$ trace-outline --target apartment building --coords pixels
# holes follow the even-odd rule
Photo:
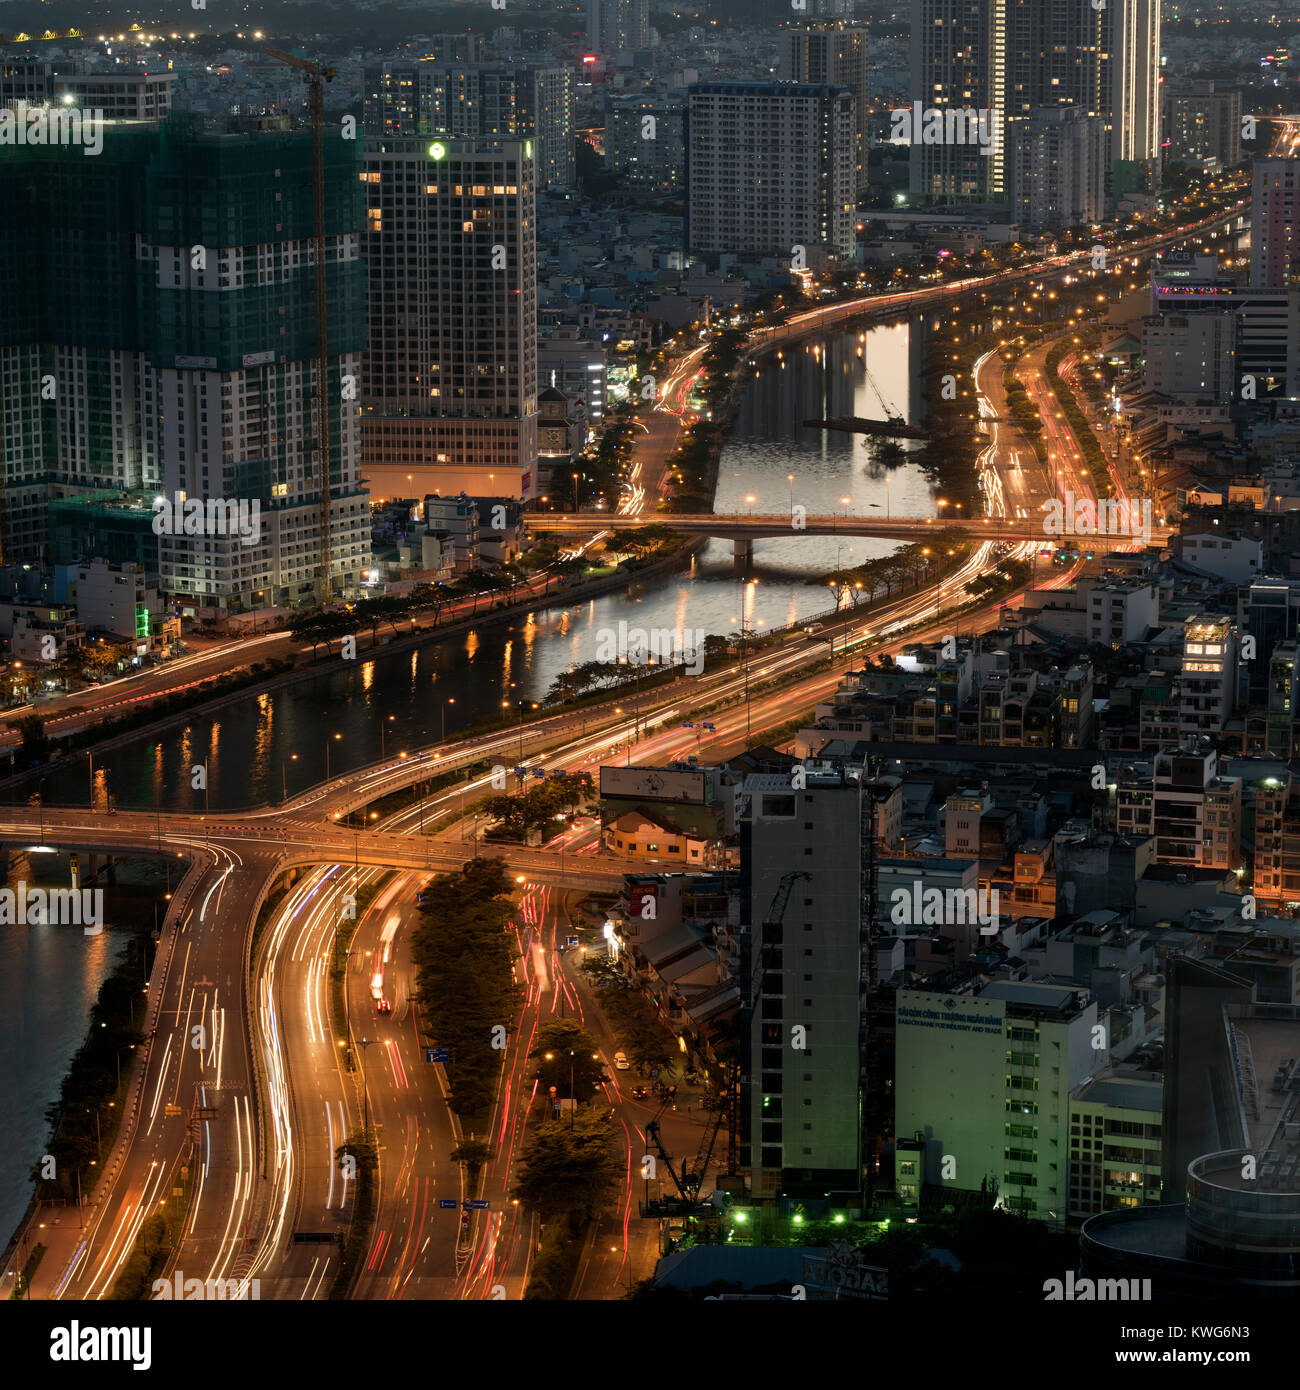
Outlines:
[[[1122,836],[1155,836],[1157,863],[1201,868],[1236,869],[1241,865],[1242,779],[1218,775],[1218,753],[1210,748],[1163,748],[1154,758],[1152,773],[1147,777],[1135,768],[1122,769],[1116,791],[1116,828]]]
[[[717,82],[696,84],[687,91],[687,245],[693,253],[712,258],[727,254],[746,260],[772,258],[815,273],[855,264],[856,154],[856,117],[853,93],[846,87],[806,84]]]
[[[394,137],[367,143],[362,181],[366,196],[365,258],[367,263],[369,349],[361,368],[362,446],[372,493],[382,498],[432,494],[531,498],[537,491],[538,354],[534,150],[531,140],[491,142]]]

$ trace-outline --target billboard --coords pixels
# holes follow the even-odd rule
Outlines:
[[[619,798],[643,801],[681,802],[704,805],[706,800],[706,779],[703,770],[688,770],[601,766],[600,793],[602,798]]]

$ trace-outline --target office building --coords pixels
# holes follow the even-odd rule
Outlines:
[[[531,141],[486,142],[395,137],[366,144],[365,171],[369,349],[362,367],[362,435],[366,474],[377,497],[467,493],[471,496],[532,497],[536,483],[537,433],[537,340],[534,155]]]
[[[1233,399],[1236,388],[1237,318],[1229,307],[1178,313],[1168,312],[1142,319],[1143,390],[1197,401],[1217,401]]]
[[[809,20],[789,26],[783,32],[779,76],[786,81],[847,87],[854,93],[856,118],[856,191],[865,192],[867,185],[867,160],[870,142],[870,112],[868,82],[868,30],[866,26],[843,20]]]
[[[710,258],[729,253],[750,260],[773,258],[814,273],[855,263],[855,112],[852,92],[841,87],[772,83],[702,83],[691,87],[688,96],[688,185],[687,240],[691,251]]]
[[[593,54],[609,59],[620,53],[634,53],[649,49],[651,45],[651,32],[649,20],[649,0],[587,0],[587,42]]]
[[[7,559],[44,559],[47,507],[57,499],[148,492],[202,502],[211,520],[226,501],[241,503],[248,528],[217,524],[201,537],[175,530],[155,534],[160,589],[195,612],[215,616],[350,592],[369,556],[368,500],[361,487],[356,405],[345,399],[344,379],[359,374],[364,337],[364,270],[360,258],[361,211],[358,153],[346,140],[329,144],[326,157],[328,351],[325,380],[318,380],[311,136],[305,133],[213,134],[183,113],[164,122],[106,125],[104,155],[88,160],[77,146],[26,147],[6,157],[0,250],[4,372],[6,380],[4,545]],[[322,509],[324,469],[328,472],[328,523]],[[133,507],[133,527],[153,518]],[[56,378],[53,393],[41,389],[47,372]],[[30,236],[34,217],[47,234]]]
[[[540,385],[556,388],[570,398],[577,397],[584,401],[586,417],[593,428],[602,425],[606,408],[608,357],[608,349],[602,344],[580,338],[580,330],[574,326],[564,325],[547,332],[538,343],[538,372]]]
[[[684,188],[686,173],[685,124],[685,103],[680,99],[647,94],[608,96],[605,107],[605,166],[633,187],[669,192]]]
[[[1093,1047],[1099,1007],[1088,991],[1074,984],[992,981],[976,992],[900,989],[896,995],[895,1080],[896,1134],[933,1136],[944,1160],[917,1174],[923,1186],[942,1190],[943,1201],[984,1198],[1032,1219],[1060,1222],[1066,1214],[1070,1193],[1072,1094],[1107,1064],[1108,1050]]]
[[[1105,201],[1104,123],[1100,117],[1089,116],[1083,107],[1040,107],[1027,118],[1008,124],[1011,220],[1025,228],[1054,230],[1094,223],[1103,218]]]
[[[1149,777],[1133,766],[1122,770],[1116,792],[1116,821],[1119,834],[1129,836],[1154,836],[1157,863],[1227,870],[1241,867],[1241,843],[1242,779],[1218,775],[1218,754],[1211,749],[1165,748],[1155,755],[1153,771]]]
[[[1184,88],[1168,92],[1165,99],[1165,132],[1168,143],[1164,153],[1169,161],[1187,161],[1229,170],[1242,162],[1241,132],[1242,126],[1241,93],[1237,90],[1216,90],[1214,81],[1192,82]]]
[[[861,987],[869,923],[863,920],[862,881],[864,837],[872,822],[870,802],[852,776],[808,771],[806,788],[793,791],[789,776],[755,774],[745,778],[739,809],[741,863],[742,979],[742,997],[758,1000],[742,1043],[740,1156],[756,1198],[859,1192],[862,1178]]]
[[[535,144],[537,188],[570,186],[574,181],[574,77],[566,67],[515,63],[486,64],[420,61],[389,61],[366,70],[365,129],[368,138],[447,135],[461,139],[531,139]]]
[[[1073,1093],[1070,1100],[1070,1177],[1069,1214],[1072,1220],[1083,1220],[1104,1211],[1125,1210],[1158,1204],[1162,1201],[1162,1086],[1158,1075],[1108,1067]]]

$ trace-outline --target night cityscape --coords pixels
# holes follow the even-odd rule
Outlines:
[[[89,1361],[169,1374],[248,1361],[230,1321],[294,1342],[285,1367],[385,1371],[393,1337],[463,1326],[401,1313],[339,1350],[326,1303],[617,1303],[701,1353],[712,1327],[684,1314],[707,1301],[850,1304],[853,1329],[888,1335],[953,1368],[1015,1308],[1002,1340],[1091,1365],[1253,1363],[1283,1351],[1300,1263],[1300,7],[1159,0],[481,0],[0,0],[0,1292],[30,1366]],[[590,1324],[555,1310],[503,1316],[534,1354]],[[162,1313],[159,1302],[299,1304],[297,1312]]]

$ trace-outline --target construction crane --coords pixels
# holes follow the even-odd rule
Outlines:
[[[315,443],[318,454],[318,477],[320,489],[320,560],[317,585],[318,603],[327,604],[332,596],[331,556],[330,412],[327,400],[328,358],[328,328],[325,209],[323,84],[333,80],[336,69],[277,50],[263,49],[264,55],[307,73],[313,142],[314,245],[317,334],[317,365],[315,397],[317,424]]]
[[[886,400],[866,360],[865,335],[861,335],[864,346],[862,350],[863,366],[866,379],[884,411],[887,422],[892,425],[900,426],[905,423],[904,419]]]

